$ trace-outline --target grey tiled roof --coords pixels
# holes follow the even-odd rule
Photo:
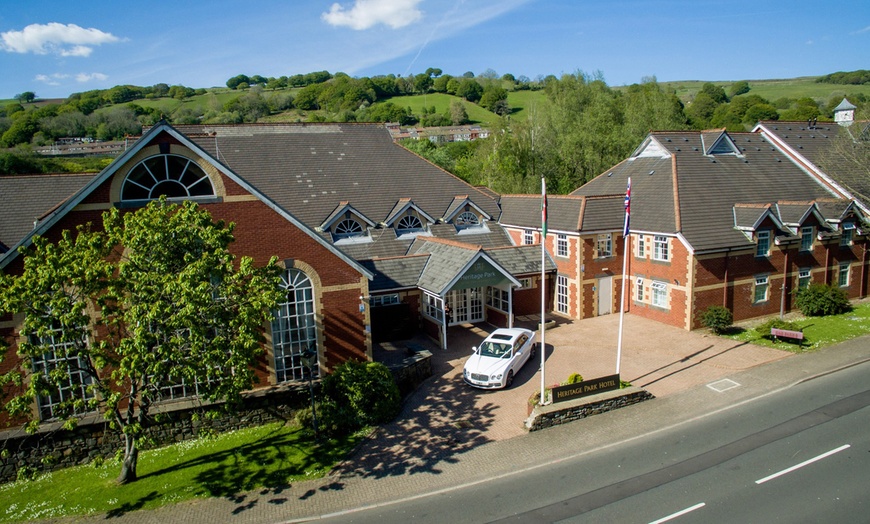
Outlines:
[[[0,247],[0,252],[10,249],[25,237],[34,227],[34,223],[81,188],[97,175],[94,174],[56,175],[40,175],[0,176],[0,193],[3,197],[3,202],[0,206],[0,243],[6,248]]]
[[[496,248],[485,250],[488,255],[503,268],[514,276],[518,276],[532,274],[539,274],[541,271],[541,250],[540,245],[527,245],[508,248]],[[545,259],[545,272],[554,271],[557,269],[555,263],[547,251]]]
[[[179,125],[174,127],[311,228],[319,226],[333,212],[340,201],[346,201],[375,224],[383,222],[401,199],[408,198],[430,216],[439,218],[445,215],[457,195],[465,195],[489,215],[498,218],[499,210],[495,199],[451,174],[420,158],[392,141],[388,131],[381,125],[355,124],[259,124],[255,125]]]
[[[430,255],[405,256],[364,261],[363,265],[374,273],[375,277],[369,284],[369,290],[375,292],[388,290],[412,288],[416,287],[424,268],[428,262]]]
[[[632,176],[631,227],[632,231],[646,231],[682,234],[696,251],[715,250],[750,245],[750,240],[735,228],[734,205],[738,203],[751,204],[765,204],[780,201],[810,202],[819,199],[829,199],[835,196],[759,135],[751,133],[729,133],[740,154],[705,155],[700,132],[686,131],[682,132],[655,132],[649,135],[674,157],[668,158],[639,156],[622,162],[572,193],[576,195],[609,195],[625,190],[627,176]],[[714,140],[720,132],[709,132],[705,140]]]
[[[421,247],[419,252],[429,254],[429,259],[422,273],[418,282],[419,287],[435,293],[440,293],[447,291],[446,287],[454,278],[481,250],[476,247],[464,247],[457,244],[450,244],[438,242],[425,242]]]
[[[868,128],[868,122],[855,122],[848,130],[835,123],[817,123],[811,126],[804,122],[775,121],[777,122],[761,122],[758,127],[762,132],[774,135],[796,153],[809,161],[837,183],[852,194],[854,198],[862,203],[866,208],[870,208],[870,179],[866,166],[862,169],[850,162],[835,162],[829,152],[832,143],[842,133],[851,133],[856,136],[865,136]]]
[[[541,195],[502,195],[499,202],[502,208],[502,214],[500,222],[505,225],[528,228],[538,228],[542,227]],[[570,196],[548,195],[547,209],[548,219],[548,230],[569,231],[577,232],[580,227],[580,215],[583,205],[583,198]]]

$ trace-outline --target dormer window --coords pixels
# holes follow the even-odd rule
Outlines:
[[[466,227],[471,227],[480,225],[480,220],[477,214],[470,211],[464,211],[457,216],[454,220],[454,225],[461,228]]]
[[[770,240],[771,232],[768,230],[764,230],[762,231],[758,231],[756,235],[757,244],[756,249],[756,257],[766,257],[769,255],[770,247]]]
[[[852,245],[853,241],[853,237],[855,228],[855,224],[851,222],[843,223],[842,230],[840,241],[840,246],[844,247],[848,247]]]
[[[800,251],[809,251],[812,249],[814,228],[811,226],[805,226],[801,228],[801,240]]]
[[[420,219],[415,215],[409,213],[409,214],[402,217],[399,221],[397,225],[397,229],[401,232],[417,231],[423,229],[423,225]]]
[[[346,238],[363,235],[364,230],[359,222],[351,218],[345,218],[336,224],[334,231],[334,235],[339,238]]]
[[[169,154],[160,154],[145,159],[132,168],[124,181],[121,191],[121,201],[152,200],[164,196],[168,198],[214,197],[215,192],[210,179],[196,162],[184,156]]]

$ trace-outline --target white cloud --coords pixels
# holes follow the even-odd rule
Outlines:
[[[53,22],[46,24],[30,24],[20,31],[11,31],[0,33],[0,49],[8,52],[23,53],[32,53],[41,55],[50,54],[55,54],[66,57],[86,57],[90,55],[96,45],[118,42],[122,40],[113,35],[94,28],[86,29],[74,24],[64,24]]]
[[[35,80],[53,86],[57,86],[61,85],[60,80],[63,80],[69,78],[69,74],[55,73],[51,75],[39,74],[35,75]]]
[[[858,34],[868,32],[870,32],[870,26],[868,26],[864,28],[853,32],[850,34]]]
[[[330,25],[337,26],[346,26],[356,30],[363,30],[368,29],[378,24],[383,24],[395,29],[401,28],[411,24],[421,19],[423,14],[417,7],[421,0],[355,0],[353,5],[349,10],[337,2],[332,5],[329,12],[322,13],[321,18]]]
[[[108,76],[102,73],[80,73],[75,76],[77,82],[82,83],[88,82],[92,80],[104,81],[108,79]]]

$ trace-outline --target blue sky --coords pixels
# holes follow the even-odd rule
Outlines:
[[[0,99],[29,90],[44,98],[65,97],[72,93],[127,84],[149,86],[159,82],[196,87],[222,86],[235,74],[278,76],[324,70],[360,76],[417,74],[432,66],[454,75],[487,70],[526,76],[600,71],[610,86],[629,85],[654,74],[660,81],[689,80],[748,80],[819,75],[842,70],[870,69],[870,1],[776,1],[754,0],[715,1],[471,0],[269,0],[152,1],[148,2],[0,0]]]

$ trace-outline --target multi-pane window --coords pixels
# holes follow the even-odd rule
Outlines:
[[[651,285],[651,301],[652,305],[658,307],[666,309],[668,305],[667,296],[667,283],[659,281],[654,281]]]
[[[556,240],[556,252],[557,256],[562,257],[568,257],[568,242],[567,235],[563,234],[558,234]]]
[[[371,296],[369,302],[371,307],[375,307],[391,305],[399,304],[400,302],[398,293],[379,295]]]
[[[811,272],[810,268],[799,268],[797,288],[802,290],[810,286],[811,280]]]
[[[598,258],[603,258],[612,256],[612,237],[610,233],[604,234],[599,234],[597,240],[597,254]]]
[[[486,301],[487,305],[504,312],[509,312],[509,292],[495,287],[488,287],[487,290]]]
[[[845,247],[851,246],[853,242],[854,229],[855,227],[854,223],[844,223],[840,239],[840,246]]]
[[[429,316],[439,321],[443,321],[443,309],[442,311],[443,300],[436,295],[426,292],[424,295],[424,313]]]
[[[636,279],[636,288],[635,299],[639,302],[643,302],[644,298],[644,280],[641,276]]]
[[[470,211],[463,211],[453,221],[455,226],[462,228],[476,226],[480,225],[480,220],[477,214]]]
[[[300,380],[307,377],[306,368],[302,362],[302,353],[308,349],[316,350],[316,325],[313,289],[310,279],[299,269],[288,269],[281,276],[281,286],[285,293],[284,298],[274,313],[271,325],[273,350],[277,379],[279,383],[295,380]],[[313,366],[313,375],[318,375],[320,366]]]
[[[528,277],[524,278],[519,278],[518,280],[520,283],[520,289],[527,289],[532,288],[533,282],[532,278]]]
[[[769,277],[765,275],[765,276],[755,276],[754,301],[756,303],[764,302],[768,300]]]
[[[656,235],[658,236],[654,236],[654,244],[653,259],[659,261],[668,261],[669,257],[668,238],[665,236]]]
[[[562,275],[558,275],[556,285],[556,302],[557,312],[567,314],[568,312],[568,297],[569,295],[568,280],[567,276]]]
[[[59,368],[65,369],[65,376],[59,388],[47,394],[40,395],[37,400],[41,419],[46,420],[60,416],[59,410],[62,405],[66,405],[65,410],[69,409],[69,403],[79,400],[87,400],[93,398],[93,394],[88,391],[88,386],[92,383],[92,379],[86,371],[85,361],[78,357],[69,355],[81,341],[68,341],[64,336],[63,329],[59,325],[46,336],[40,338],[31,336],[32,343],[45,346],[48,350],[39,358],[32,359],[34,373],[42,374],[47,378],[50,373]],[[73,409],[72,411],[78,413],[89,411],[86,409]]]
[[[423,229],[423,225],[419,218],[413,214],[409,214],[402,217],[397,224],[397,228],[400,232],[405,231],[415,231]]]
[[[179,155],[163,154],[147,158],[135,166],[131,170],[124,181],[121,191],[121,199],[125,201],[132,200],[156,199],[162,196],[170,198],[182,198],[214,196],[215,192],[210,180],[203,170],[195,161]]]
[[[645,237],[642,235],[637,235],[637,247],[636,256],[640,258],[645,257]]]
[[[814,228],[811,226],[806,226],[801,228],[801,240],[800,251],[808,251],[812,249]]]
[[[346,218],[338,223],[335,227],[334,231],[336,236],[340,238],[344,238],[361,235],[363,233],[363,229],[360,223],[351,218]]]
[[[838,280],[838,285],[841,287],[845,287],[849,285],[850,262],[839,263]]]
[[[770,247],[770,239],[771,233],[769,230],[757,231],[757,242],[756,257],[766,257],[769,255]]]
[[[530,245],[534,243],[534,238],[533,231],[528,229],[527,229],[523,231],[523,245]]]

